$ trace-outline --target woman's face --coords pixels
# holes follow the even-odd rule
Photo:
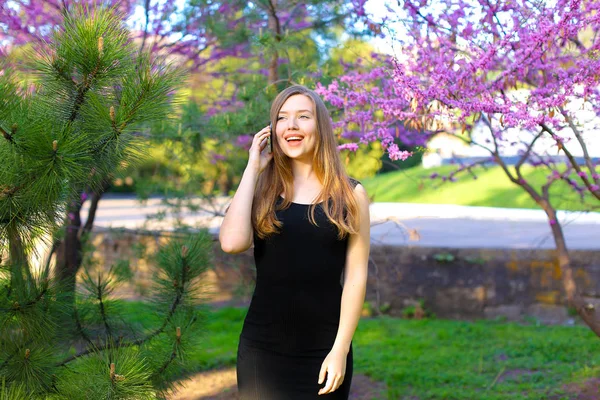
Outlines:
[[[288,98],[282,106],[277,118],[275,130],[277,140],[285,155],[293,159],[311,161],[316,141],[317,122],[314,107],[311,99],[305,95],[299,94]]]

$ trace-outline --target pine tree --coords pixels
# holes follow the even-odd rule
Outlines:
[[[150,54],[138,53],[129,40],[128,33],[113,9],[79,7],[64,15],[64,23],[48,45],[31,51],[29,67],[35,76],[35,84],[27,89],[19,85],[15,69],[6,61],[0,67],[0,157],[3,162],[0,174],[0,397],[13,399],[38,398],[74,399],[149,399],[172,386],[169,381],[178,367],[187,342],[201,324],[201,315],[196,310],[197,293],[194,284],[208,267],[212,239],[206,231],[175,237],[158,251],[153,302],[162,322],[154,328],[142,329],[117,317],[119,304],[111,301],[111,293],[118,281],[118,271],[93,272],[89,242],[84,237],[70,256],[77,258],[84,267],[81,286],[75,291],[75,277],[52,276],[49,262],[36,262],[34,240],[54,236],[68,210],[68,204],[80,198],[83,187],[98,190],[123,162],[131,163],[144,157],[145,148],[138,131],[151,122],[168,118],[173,101],[173,92],[182,84],[184,76],[180,70],[153,61]],[[63,235],[78,234],[69,225]]]

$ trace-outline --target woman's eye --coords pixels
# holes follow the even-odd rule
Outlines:
[[[308,120],[309,116],[303,115],[298,118],[307,118]],[[286,117],[278,117],[277,120],[283,119]]]

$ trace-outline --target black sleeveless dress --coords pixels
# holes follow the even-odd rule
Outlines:
[[[320,202],[315,209],[315,220],[319,226],[311,224],[308,214],[311,205],[292,203],[288,209],[276,211],[276,217],[284,223],[280,232],[264,240],[254,235],[254,256],[257,272],[256,285],[249,309],[244,321],[237,352],[237,382],[240,400],[271,400],[348,399],[353,371],[352,344],[347,356],[345,376],[342,385],[332,393],[318,395],[319,390],[325,386],[327,378],[319,386],[318,381],[321,365],[333,347],[339,325],[342,292],[341,277],[345,264],[348,237],[340,241],[337,237],[337,229],[327,218]],[[356,186],[359,182],[351,178],[352,186]]]

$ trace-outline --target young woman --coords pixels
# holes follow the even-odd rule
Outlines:
[[[266,148],[270,129],[265,127],[255,135],[249,153],[248,164],[221,226],[219,237],[223,251],[230,253],[244,252],[254,244],[254,257],[257,271],[256,286],[240,337],[237,354],[237,383],[241,400],[269,400],[348,399],[353,370],[352,339],[359,320],[365,296],[370,242],[369,200],[366,191],[359,182],[347,176],[339,156],[329,114],[323,102],[317,94],[303,86],[297,85],[284,89],[273,102],[270,115],[273,122],[272,153]]]

